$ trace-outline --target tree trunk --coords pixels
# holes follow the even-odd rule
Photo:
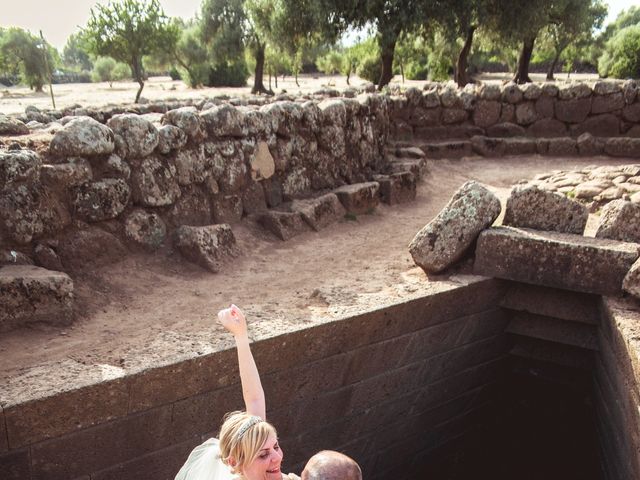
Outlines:
[[[382,66],[381,75],[378,84],[378,90],[381,90],[384,86],[388,85],[393,77],[393,70],[392,72],[394,53],[397,36],[391,41],[385,42],[384,46],[381,45],[381,58]]]
[[[548,71],[546,76],[546,80],[555,80],[554,76],[554,72],[560,57],[561,53],[561,51],[557,50],[551,65]]]
[[[137,81],[140,86],[136,94],[134,103],[139,103],[140,96],[144,87],[143,72],[141,63],[141,59],[133,58],[133,68],[134,80]]]
[[[268,78],[269,90],[272,90],[271,86],[272,76],[271,68],[269,66],[268,71]]]
[[[473,37],[476,27],[471,25],[468,29],[464,45],[458,56],[454,78],[459,87],[464,87],[466,84],[471,83],[471,79],[468,73],[468,57],[470,53],[472,45]]]
[[[251,91],[252,94],[260,93],[269,94],[269,92],[264,86],[263,82],[263,78],[265,58],[265,44],[258,41],[257,42],[258,45],[255,53],[256,59],[256,64],[254,74],[254,85]]]
[[[403,85],[405,83],[404,68],[402,61],[400,64],[400,68],[402,81]]]
[[[298,80],[298,72],[296,69],[294,76],[295,74],[295,80],[296,86],[300,87]]]
[[[350,85],[350,81],[351,69],[349,69],[346,76],[346,81],[347,85]]]
[[[519,57],[517,70],[515,76],[513,77],[513,81],[518,84],[530,83],[531,81],[529,74],[529,67],[535,40],[535,36],[524,40],[522,49]]]

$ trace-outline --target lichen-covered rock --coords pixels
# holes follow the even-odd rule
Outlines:
[[[49,165],[49,164],[42,165],[41,172],[41,179],[43,183],[51,187],[64,188],[68,189],[79,186],[93,179],[93,171],[91,165],[86,159],[76,157],[70,159],[65,163]]]
[[[410,171],[399,172],[388,175],[378,175],[374,176],[374,180],[380,184],[379,191],[380,197],[382,202],[391,205],[408,202],[415,199],[417,191],[417,185],[416,176]]]
[[[481,127],[487,127],[496,124],[500,117],[501,105],[498,101],[480,100],[476,105],[473,115],[474,124]]]
[[[27,244],[33,239],[38,237],[44,232],[44,226],[42,217],[40,213],[41,199],[40,192],[23,185],[18,186],[0,192],[0,231],[2,230],[14,241],[20,244]]]
[[[267,206],[264,189],[261,182],[257,182],[253,181],[245,188],[242,194],[242,202],[244,214],[249,215],[266,211],[267,210]]]
[[[128,163],[117,155],[115,154],[111,154],[103,166],[102,176],[106,178],[119,178],[125,180],[129,180],[131,173],[131,169]]]
[[[520,89],[518,85],[512,82],[510,82],[503,86],[502,93],[502,100],[508,103],[512,104],[516,104],[520,102],[523,97],[523,93]]]
[[[305,166],[298,166],[291,169],[282,181],[282,191],[285,198],[290,199],[306,195],[310,192],[311,184],[309,172]]]
[[[182,129],[172,125],[164,125],[158,129],[158,140],[157,151],[162,154],[167,154],[174,150],[180,149],[186,145],[188,138],[186,133]]]
[[[301,213],[303,219],[313,230],[318,231],[343,218],[345,210],[335,194],[329,193],[319,197],[303,200],[296,200],[292,202],[291,207],[292,211]]]
[[[199,226],[212,224],[212,211],[209,198],[200,186],[194,186],[182,188],[182,195],[171,208],[169,212],[169,219],[172,224],[176,226],[183,225]],[[228,222],[218,222],[222,224]]]
[[[619,82],[605,80],[601,80],[594,83],[593,90],[597,95],[607,95],[616,93],[621,92],[621,86]]]
[[[73,282],[69,276],[61,272],[47,270],[39,267],[23,265],[13,265],[0,268],[0,324],[0,331],[7,331],[34,322],[43,322],[54,325],[68,325],[73,319]]]
[[[585,98],[579,98],[568,100],[560,100],[555,103],[555,114],[557,119],[564,122],[573,123],[581,123],[586,119],[591,110],[591,100],[590,96]]]
[[[628,79],[623,83],[622,88],[623,93],[625,100],[626,104],[633,104],[637,96],[638,88],[638,83],[636,80]]]
[[[415,263],[428,273],[435,273],[440,272],[452,265],[462,257],[474,243],[480,232],[492,224],[499,215],[501,208],[499,199],[484,186],[470,180],[462,186],[438,215],[417,233],[409,246],[409,250]]]
[[[556,85],[552,83],[544,83],[542,86],[542,92],[543,96],[546,96],[552,98],[557,97],[559,93],[559,87]]]
[[[527,125],[531,124],[537,120],[537,114],[535,106],[535,103],[531,101],[528,101],[517,104],[515,112],[516,122],[520,125]]]
[[[82,219],[92,222],[102,221],[114,218],[120,215],[127,205],[130,197],[130,190],[128,185],[123,179],[106,179],[96,182],[89,182],[82,185],[77,188],[73,202],[76,214]]]
[[[342,126],[346,125],[346,109],[345,104],[343,101],[335,99],[327,99],[318,104],[319,109],[322,111],[325,123],[333,125]]]
[[[133,199],[136,203],[148,206],[160,206],[171,205],[179,198],[181,191],[176,178],[176,167],[154,156],[150,156],[143,159],[137,167],[133,169],[131,177],[131,186]]]
[[[490,101],[499,100],[501,97],[501,90],[499,85],[491,84],[484,84],[480,86],[479,93],[481,99]]]
[[[246,135],[246,131],[244,123],[244,117],[240,110],[228,104],[215,106],[200,113],[200,118],[208,134],[215,137],[241,137]]]
[[[534,83],[527,83],[520,86],[525,100],[536,100],[542,96],[542,89],[538,84]]]
[[[518,186],[513,188],[507,202],[503,224],[517,227],[530,228],[538,230],[554,231],[568,233],[582,234],[588,218],[588,211],[585,206],[562,195],[542,190],[535,186]]]
[[[203,140],[206,136],[198,110],[192,106],[187,106],[168,111],[162,118],[162,124],[166,126],[174,126],[178,128],[190,139],[197,141]]]
[[[5,115],[0,113],[0,135],[21,135],[28,134],[30,130],[25,123],[15,118],[11,117]]]
[[[353,214],[360,214],[369,213],[375,209],[379,202],[379,198],[378,194],[379,186],[379,182],[365,182],[340,187],[334,190],[335,193],[347,212]]]
[[[62,263],[66,270],[75,271],[83,271],[117,262],[123,259],[126,254],[126,250],[118,238],[112,234],[97,227],[92,227],[82,230],[72,230],[61,238],[57,250],[58,255]]]
[[[212,198],[211,203],[213,219],[217,223],[234,223],[238,222],[242,219],[243,209],[242,199],[240,195],[228,195],[220,194]]]
[[[564,100],[578,99],[588,97],[592,95],[592,90],[587,84],[583,83],[575,83],[571,84],[563,85],[559,90],[559,99]]]
[[[623,290],[637,298],[640,298],[640,260],[636,260],[631,267],[625,276],[623,280]]]
[[[156,147],[158,143],[158,132],[155,126],[149,121],[139,115],[133,114],[119,114],[112,117],[108,120],[107,125],[114,132],[116,151],[123,158],[141,158],[150,155]]]
[[[619,199],[612,201],[603,207],[595,236],[598,238],[605,238],[623,241],[640,243],[640,205],[624,200]]]
[[[176,178],[179,185],[184,186],[203,182],[209,173],[207,170],[207,160],[205,157],[204,148],[196,149],[185,149],[177,151],[173,160],[176,171]]]
[[[218,225],[198,226],[182,226],[175,231],[174,244],[184,258],[203,267],[214,273],[219,272],[225,262],[239,255],[239,249],[230,226],[226,224],[216,224]]]
[[[130,213],[127,217],[124,223],[124,230],[126,238],[135,244],[142,247],[147,250],[154,250],[160,247],[164,242],[167,231],[165,223],[157,213],[152,213],[141,209],[137,209]]]
[[[63,129],[56,132],[50,143],[50,151],[52,155],[57,156],[69,157],[80,156],[94,156],[108,154],[112,153],[115,147],[115,140],[113,131],[108,127],[98,122],[92,118],[84,116],[76,118],[65,124]]]
[[[640,157],[640,138],[629,138],[622,137],[618,138],[610,138],[606,140],[604,147],[605,153],[612,156],[625,157]]]
[[[7,153],[0,153],[0,189],[9,188],[18,184],[32,184],[38,181],[40,177],[42,162],[38,154],[29,150],[19,150],[17,151],[11,151]]]
[[[282,240],[285,241],[297,235],[310,230],[309,226],[304,220],[300,212],[270,210],[259,215],[257,219],[259,224]]]

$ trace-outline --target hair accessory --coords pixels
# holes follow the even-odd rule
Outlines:
[[[247,420],[245,422],[241,427],[238,432],[237,436],[238,440],[242,438],[242,437],[250,428],[259,423],[263,421],[260,417],[256,416],[252,416]]]

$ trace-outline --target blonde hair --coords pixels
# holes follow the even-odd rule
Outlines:
[[[271,424],[263,420],[258,422],[255,417],[239,410],[225,415],[220,431],[219,443],[221,456],[222,461],[231,467],[233,473],[238,475],[245,466],[249,464],[257,457],[260,450],[271,434],[278,436],[276,430]],[[230,457],[235,458],[235,464],[231,465],[229,462]]]

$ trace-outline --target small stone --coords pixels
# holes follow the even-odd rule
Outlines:
[[[157,151],[162,154],[167,154],[174,150],[178,150],[186,145],[188,138],[186,133],[181,129],[173,125],[164,125],[158,129],[158,142]]]
[[[30,133],[29,127],[23,122],[17,119],[0,113],[0,135],[24,135]]]
[[[166,126],[174,126],[177,128],[190,139],[197,141],[203,140],[206,136],[199,114],[199,113],[195,107],[187,106],[168,111],[162,118],[162,124]]]
[[[113,132],[115,136],[115,142],[117,153],[123,158],[141,158],[150,155],[159,143],[158,132],[155,126],[149,121],[139,115],[133,114],[120,114],[114,116],[108,120],[107,125]]]
[[[251,166],[251,176],[253,180],[260,180],[270,178],[275,172],[275,165],[273,157],[271,154],[267,143],[261,140],[257,145],[253,156],[250,162]]]
[[[353,214],[360,214],[369,213],[377,207],[379,200],[378,194],[379,186],[378,182],[368,182],[342,186],[334,190],[335,193],[347,212]]]
[[[518,85],[512,82],[508,82],[503,88],[502,91],[502,99],[507,102],[511,104],[516,104],[520,102],[523,98],[523,94]]]
[[[130,195],[130,191],[129,187],[125,181],[121,179],[105,179],[98,182],[86,183],[77,188],[73,202],[76,214],[82,219],[93,222],[101,221],[116,218],[124,209],[128,203]]]
[[[230,226],[226,224],[216,224],[218,225],[200,226],[181,226],[176,230],[174,243],[176,247],[186,259],[203,267],[214,273],[219,272],[225,263],[231,259],[239,255],[239,249]]]
[[[329,193],[316,198],[303,200],[294,200],[291,205],[292,211],[300,213],[303,219],[313,230],[318,231],[343,218],[345,214],[345,210],[338,198],[334,193]]]
[[[270,210],[258,216],[257,220],[259,224],[282,240],[285,241],[299,234],[309,230],[309,226],[304,220],[300,212],[294,212]]]
[[[603,207],[595,235],[598,238],[605,238],[628,242],[633,242],[640,243],[640,205],[624,200],[614,200]]]
[[[50,151],[52,155],[64,157],[87,156],[94,156],[112,153],[115,147],[114,133],[110,128],[98,122],[90,117],[78,117],[69,122],[60,130],[53,137],[50,144]]]
[[[138,209],[130,213],[127,217],[124,223],[125,234],[127,238],[135,244],[149,250],[154,250],[160,247],[163,243],[166,237],[166,225],[160,216],[156,213],[150,213],[142,209]]]
[[[37,265],[44,268],[48,270],[57,271],[62,271],[63,269],[62,263],[56,252],[50,246],[43,244],[38,244],[34,250],[34,255],[35,261]]]

